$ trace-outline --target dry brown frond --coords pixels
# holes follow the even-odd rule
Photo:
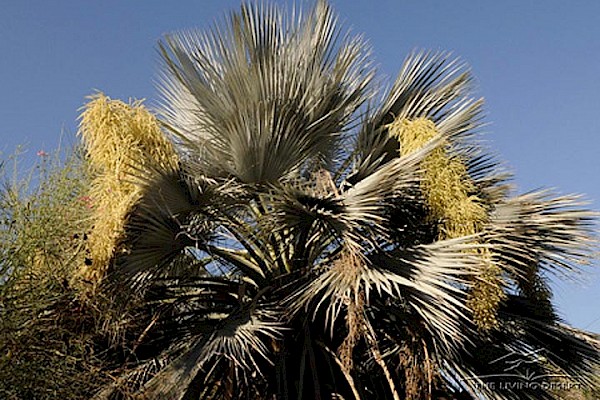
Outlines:
[[[365,303],[364,294],[359,287],[354,287],[343,301],[347,308],[346,325],[348,332],[346,337],[338,349],[338,354],[342,364],[346,371],[351,371],[353,367],[353,352],[354,348],[363,335],[364,323],[364,309]],[[364,261],[359,254],[351,250],[345,250],[335,262],[333,268],[337,270],[340,275],[347,279],[348,286],[353,287],[354,283],[360,281],[360,275]]]

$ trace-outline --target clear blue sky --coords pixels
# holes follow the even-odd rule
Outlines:
[[[600,21],[600,1],[593,0],[573,2],[552,0],[542,1],[411,1],[407,0],[355,1],[331,0],[345,24],[369,40],[382,73],[393,79],[407,53],[414,48],[450,50],[468,62],[477,78],[480,95],[486,98],[490,124],[486,138],[492,147],[516,174],[519,192],[543,187],[556,187],[563,193],[584,193],[593,203],[593,209],[600,209]],[[153,1],[6,0],[1,3],[0,20],[0,152],[11,153],[18,144],[28,144],[30,161],[38,150],[56,148],[62,130],[71,138],[77,129],[77,115],[85,97],[97,89],[114,98],[147,98],[150,104],[158,98],[153,84],[157,70],[156,42],[164,33],[187,28],[205,28],[227,11],[239,7],[239,1]],[[600,275],[597,263],[585,285],[554,282],[555,300],[563,316],[576,326],[600,332]]]

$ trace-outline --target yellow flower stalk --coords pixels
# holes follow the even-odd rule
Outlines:
[[[176,168],[178,159],[172,144],[163,133],[156,118],[143,106],[141,101],[135,101],[128,104],[118,100],[113,100],[102,94],[91,96],[81,116],[79,133],[83,140],[92,174],[92,179],[89,196],[93,207],[93,228],[89,236],[89,246],[91,258],[91,265],[82,266],[82,276],[95,283],[102,275],[117,252],[126,249],[118,249],[119,241],[123,234],[127,216],[131,208],[139,198],[140,190],[130,177],[135,169],[146,171],[167,168]]]
[[[485,204],[474,193],[475,187],[464,162],[460,157],[451,155],[446,147],[440,145],[423,162],[424,177],[421,183],[421,188],[429,207],[431,219],[440,223],[439,239],[449,239],[476,234],[481,231],[487,220],[487,212]],[[496,314],[499,304],[505,297],[501,275],[501,269],[491,261],[491,256],[487,249],[479,249],[480,255],[485,262],[483,269],[476,279],[467,304],[473,314],[474,321],[481,330],[488,330],[497,326]],[[406,155],[418,150],[440,133],[434,122],[424,117],[411,120],[401,117],[388,126],[390,136],[397,138],[400,143],[400,155]]]

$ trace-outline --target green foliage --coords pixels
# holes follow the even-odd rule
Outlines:
[[[91,339],[94,333],[95,323],[91,313],[80,299],[72,281],[74,274],[85,261],[85,237],[90,228],[88,201],[85,195],[88,183],[86,166],[76,151],[67,150],[65,154],[40,152],[38,162],[25,177],[17,166],[20,160],[18,153],[6,160],[13,163],[12,177],[7,177],[9,171],[3,171],[4,186],[0,195],[0,277],[0,397],[8,399],[76,399],[90,390],[90,382],[101,382],[95,362],[95,350]]]

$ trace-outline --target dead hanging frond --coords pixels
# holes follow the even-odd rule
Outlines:
[[[394,400],[400,400],[399,392],[396,387],[392,373],[388,367],[381,353],[379,345],[379,340],[375,331],[373,327],[369,321],[365,318],[364,324],[365,334],[370,351],[375,362],[381,369],[384,375],[388,385],[388,388],[392,395]]]
[[[422,161],[423,175],[421,189],[429,207],[429,218],[439,226],[439,239],[452,239],[481,233],[488,220],[488,206],[477,195],[477,189],[474,182],[469,175],[467,165],[461,157],[450,152],[449,143],[445,146],[438,146]],[[492,261],[492,256],[487,248],[483,247],[476,250],[482,261],[480,273],[475,279],[467,304],[473,314],[474,321],[480,329],[487,330],[497,327],[496,314],[500,303],[505,297],[501,268]],[[401,118],[396,120],[388,127],[391,136],[397,138],[400,143],[400,156],[405,156],[419,150],[440,134],[434,122],[425,118],[419,118],[412,120]]]
[[[118,251],[117,246],[124,229],[126,216],[139,197],[139,189],[131,179],[131,175],[135,168],[142,170],[151,167],[156,170],[177,168],[178,158],[172,145],[163,134],[155,117],[138,101],[127,104],[117,100],[112,100],[101,93],[90,97],[90,101],[85,105],[81,118],[79,134],[82,138],[93,176],[89,193],[90,203],[93,208],[93,220],[94,226],[89,236],[89,247],[91,254],[91,265],[82,267],[82,276],[93,282],[98,280],[103,274],[111,260]]]
[[[345,304],[346,314],[345,318],[347,334],[344,340],[338,349],[338,353],[342,368],[349,374],[354,369],[353,356],[354,350],[361,338],[366,341],[369,351],[375,362],[381,369],[387,381],[394,400],[400,399],[392,373],[389,369],[381,353],[376,333],[365,314],[366,302],[364,284],[364,275],[368,268],[364,256],[353,248],[344,250],[340,256],[334,263],[333,268],[338,276],[343,277],[346,289],[339,300],[339,304]]]
[[[364,312],[365,304],[364,291],[359,287],[355,287],[347,294],[343,300],[346,306],[347,310],[345,318],[347,333],[346,337],[340,346],[338,350],[339,357],[345,370],[349,372],[353,369],[353,351],[359,340],[363,337],[365,320]],[[359,255],[348,250],[343,252],[335,263],[333,268],[339,269],[339,274],[348,274],[348,279],[360,282],[360,264],[364,262]]]

